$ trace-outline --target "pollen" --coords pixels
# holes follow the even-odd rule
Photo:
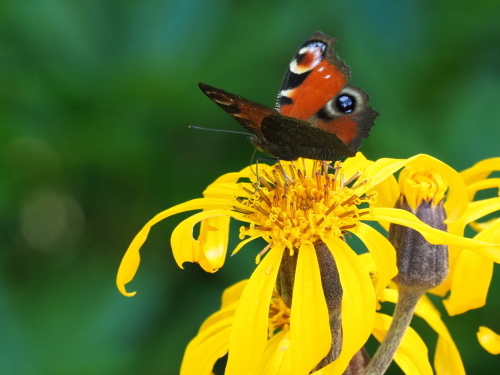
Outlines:
[[[296,162],[281,162],[273,166],[257,171],[255,181],[243,187],[248,196],[238,198],[233,210],[246,214],[250,225],[240,229],[240,239],[246,236],[262,237],[274,246],[281,242],[293,253],[303,243],[313,243],[322,238],[342,237],[345,231],[355,229],[361,217],[371,214],[370,204],[376,200],[376,193],[365,194],[370,179],[360,171],[352,175],[345,175],[341,162],[336,162],[334,166],[321,161],[307,161],[299,158]],[[258,261],[263,252],[258,257]]]

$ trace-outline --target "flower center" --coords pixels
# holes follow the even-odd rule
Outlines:
[[[258,183],[251,184],[252,189],[245,188],[249,195],[246,199],[238,198],[238,204],[233,209],[248,215],[252,225],[240,228],[240,236],[262,237],[274,246],[280,240],[292,252],[305,242],[313,243],[322,238],[341,237],[344,231],[357,227],[359,218],[370,213],[369,203],[375,200],[376,192],[365,195],[368,178],[360,172],[345,177],[341,162],[336,162],[333,173],[327,173],[332,167],[325,162],[299,159],[297,163],[303,166],[299,167],[293,162],[283,162],[258,171]]]
[[[433,205],[436,206],[445,196],[446,191],[448,188],[447,180],[441,172],[435,169],[430,169],[426,170],[412,167],[407,167],[401,171],[399,178],[400,189],[412,209],[416,210],[419,205],[423,202],[429,202],[432,200]]]

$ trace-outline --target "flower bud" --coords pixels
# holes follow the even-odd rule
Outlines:
[[[448,249],[446,245],[435,245],[428,243],[421,234],[412,229],[403,226],[392,224],[389,230],[389,239],[395,248],[397,253],[398,274],[394,280],[398,285],[418,288],[424,291],[428,290],[442,283],[448,274]],[[403,209],[413,213],[423,222],[432,227],[440,230],[447,231],[447,227],[445,223],[446,215],[443,205],[445,194],[448,186],[443,174],[436,170],[425,170],[414,168],[406,168],[401,172],[399,180],[401,196],[396,204],[396,208]]]

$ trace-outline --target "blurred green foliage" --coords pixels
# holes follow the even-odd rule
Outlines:
[[[461,170],[484,158],[499,156],[500,80],[500,1],[468,1],[295,1],[167,0],[161,1],[69,0],[21,1],[8,0],[0,3],[0,210],[2,250],[0,256],[0,374],[177,374],[185,344],[193,337],[204,318],[217,309],[222,289],[252,273],[255,251],[249,248],[227,261],[227,266],[211,276],[190,263],[181,271],[175,264],[168,245],[171,231],[183,216],[174,217],[156,226],[143,250],[143,264],[129,290],[139,291],[133,299],[121,296],[113,285],[120,260],[132,237],[154,214],[173,205],[200,196],[205,186],[221,174],[247,166],[253,149],[243,136],[188,130],[188,124],[240,131],[239,125],[210,102],[198,89],[197,82],[205,82],[272,106],[287,65],[300,43],[317,29],[340,39],[335,49],[352,69],[353,83],[370,93],[372,106],[381,114],[362,150],[369,158],[410,156],[417,153],[428,153]],[[458,317],[446,318],[470,374],[494,373],[499,360],[482,350],[474,337],[478,325],[483,324],[500,331],[498,319],[500,278],[496,275],[488,307]],[[432,343],[436,338],[428,328],[418,321],[414,323]],[[238,225],[234,226],[232,245],[236,242]],[[391,374],[401,373],[394,365]]]

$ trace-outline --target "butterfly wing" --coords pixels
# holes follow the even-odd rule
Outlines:
[[[307,120],[312,126],[336,135],[354,153],[358,150],[363,139],[367,137],[375,119],[379,114],[368,106],[368,95],[360,89],[348,84],[350,77],[350,70],[332,49],[337,40],[318,32],[314,34],[305,41],[295,55],[285,75],[278,97],[276,108],[282,115],[289,116],[302,120]]]
[[[214,87],[206,84],[200,83],[199,86],[202,91],[216,104],[230,115],[244,127],[259,138],[263,138],[261,127],[262,121],[267,115],[278,114],[276,110],[270,108],[248,100],[242,97]]]

